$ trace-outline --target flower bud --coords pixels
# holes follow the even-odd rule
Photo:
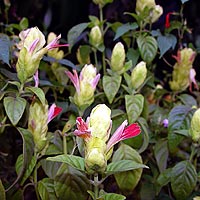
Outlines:
[[[147,72],[146,63],[142,61],[141,62],[137,64],[135,68],[133,70],[131,74],[131,82],[134,89],[138,89],[144,82],[146,78],[147,74]]]
[[[93,173],[97,172],[101,173],[105,171],[107,164],[106,155],[105,157],[106,143],[101,139],[96,137],[92,137],[89,141],[85,143],[85,163],[86,169],[89,174],[93,174]]]
[[[200,108],[198,109],[197,109],[193,115],[192,119],[191,120],[191,125],[190,130],[189,132],[191,136],[193,141],[196,142],[198,142],[200,139]]]
[[[73,83],[76,89],[76,92],[74,96],[74,102],[79,108],[86,105],[90,105],[94,100],[94,93],[97,85],[100,78],[100,74],[96,74],[96,68],[91,64],[89,65],[85,65],[82,70],[80,74],[80,76],[78,79],[78,75],[76,71],[77,70],[74,70],[74,74],[68,71],[66,73]]]
[[[124,45],[120,42],[118,42],[114,47],[112,52],[111,59],[111,69],[116,72],[119,72],[119,74],[121,70],[122,71],[124,66],[125,60],[125,52]]]
[[[136,5],[136,13],[139,15],[143,15],[143,12],[147,12],[145,11],[147,10],[149,14],[147,15],[149,16],[144,19],[147,23],[153,23],[158,20],[158,19],[163,13],[163,8],[161,6],[157,5],[156,6],[155,0],[137,0]]]
[[[89,41],[91,45],[97,48],[102,44],[103,44],[103,38],[102,33],[99,27],[99,25],[98,27],[97,25],[93,27],[90,32],[89,37]]]
[[[39,152],[43,150],[47,143],[47,139],[46,136],[48,128],[47,124],[48,118],[48,105],[44,105],[38,100],[36,100],[31,103],[29,111],[28,128],[31,133],[32,133],[35,145],[35,148],[37,152]]]
[[[109,130],[111,125],[111,110],[104,104],[100,104],[93,108],[93,110],[91,112],[89,126],[91,128],[92,132],[92,136],[97,137],[101,139],[106,142],[108,139],[110,132]]]
[[[169,82],[170,86],[170,88],[174,91],[182,91],[186,89],[189,86],[190,82],[190,70],[192,69],[192,65],[194,61],[196,53],[190,48],[185,48],[179,51],[178,50],[177,56],[174,56],[174,57],[177,61],[174,66],[173,68],[174,68],[172,75],[172,81]]]
[[[154,8],[151,19],[152,24],[153,23],[157,21],[163,13],[163,8],[161,6],[157,5],[154,7]]]

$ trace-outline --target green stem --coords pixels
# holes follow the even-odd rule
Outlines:
[[[99,195],[99,190],[98,186],[99,186],[98,178],[98,174],[95,174],[94,177],[94,200],[97,200]]]
[[[67,142],[65,132],[63,135],[63,151],[66,156],[67,154]]]
[[[37,200],[40,200],[40,198],[37,186],[38,186],[37,177],[37,163],[34,169],[33,176],[35,189]],[[36,152],[35,155],[37,158]]]
[[[103,7],[101,6],[99,6],[100,16],[100,20],[101,26],[100,27],[102,35],[104,36],[104,32],[103,21]],[[105,76],[106,72],[106,68],[105,55],[105,51],[103,51],[102,54],[102,61],[103,73]]]

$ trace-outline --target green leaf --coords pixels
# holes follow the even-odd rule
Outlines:
[[[179,105],[175,107],[170,111],[168,119],[169,123],[168,128],[169,132],[168,137],[169,150],[172,152],[175,152],[177,148],[177,145],[180,144],[180,143],[184,137],[185,136],[176,133],[176,131],[185,130],[186,130],[190,128],[191,117],[192,118],[194,110],[190,107],[182,105]]]
[[[124,200],[127,198],[124,196],[119,194],[111,193],[106,193],[106,194],[99,196],[101,197],[96,200]]]
[[[81,171],[85,171],[85,163],[84,158],[78,156],[70,155],[57,155],[59,156],[52,157],[48,157],[47,160],[56,162],[60,162],[65,163],[76,169],[80,170]]]
[[[125,100],[126,110],[128,117],[129,124],[131,124],[135,122],[138,118],[142,112],[144,104],[144,98],[141,94],[137,94],[135,95],[125,95]]]
[[[20,183],[21,183],[22,186],[24,183],[31,174],[32,173],[35,166],[37,162],[36,156],[32,156],[32,158],[30,162],[29,164],[28,162],[28,164],[23,175],[23,177]],[[18,175],[22,170],[24,171],[23,167],[24,162],[23,158],[23,154],[20,155],[20,157],[19,155],[15,165],[16,171]]]
[[[62,164],[58,171],[57,171],[54,183],[55,187],[56,195],[57,196],[59,200],[68,200],[66,199],[75,200],[86,200],[88,196],[87,191],[89,188],[90,184],[88,179],[85,175],[85,174],[65,164]]]
[[[184,3],[190,1],[188,0],[181,0],[181,3],[184,4]]]
[[[177,40],[175,36],[171,34],[168,34],[164,36],[162,35],[158,36],[157,41],[158,43],[158,47],[160,51],[160,59],[171,47],[173,50],[177,42]]]
[[[138,28],[138,27],[137,23],[133,22],[135,23],[129,23],[121,25],[123,26],[118,27],[115,35],[114,40],[115,40],[122,36],[126,33],[132,31],[130,30],[134,30]]]
[[[124,191],[131,191],[135,188],[138,183],[140,179],[142,174],[142,169],[140,168],[138,168],[133,170],[114,174],[114,176],[120,189]],[[128,160],[133,161],[138,164],[143,164],[142,159],[138,152],[129,146],[125,144],[121,144],[117,151],[114,153],[113,157],[112,162],[117,162],[125,160]]]
[[[137,121],[139,123],[141,130],[141,134],[136,137],[135,137],[128,139],[124,140],[123,143],[124,143],[135,149],[137,149],[138,153],[140,153],[144,152],[147,148],[149,144],[149,133],[147,121],[144,118],[140,117],[139,117]]]
[[[136,169],[145,168],[149,168],[146,165],[142,164],[139,163],[132,160],[118,160],[120,161],[112,162],[109,164],[108,165],[105,173],[106,175],[110,175],[118,173],[127,171]]]
[[[47,176],[52,179],[55,179],[56,174],[61,165],[61,163],[59,162],[54,162],[46,160],[42,159],[44,160],[41,160],[41,164],[42,168]]]
[[[132,66],[137,66],[135,65],[139,62],[138,61],[140,54],[138,49],[134,50],[136,49],[130,48],[129,48],[127,52],[127,56],[128,60],[131,60],[132,62]]]
[[[137,42],[140,53],[143,60],[148,63],[151,63],[154,59],[157,54],[158,45],[157,42],[154,37],[150,36],[140,36],[137,38]]]
[[[167,140],[158,140],[154,147],[154,154],[156,159],[157,165],[159,169],[160,172],[162,172],[166,169],[167,165],[168,156],[169,156],[168,148],[168,144]]]
[[[87,28],[89,23],[80,23],[80,24],[73,26],[68,32],[67,38],[68,42],[68,43],[70,46],[71,49],[76,42],[77,42],[78,38],[83,31]]]
[[[29,27],[29,23],[27,18],[25,17],[23,17],[20,22],[19,25],[21,29],[22,30],[27,29]]]
[[[5,97],[4,100],[4,105],[6,112],[7,115],[11,122],[14,126],[18,123],[22,116],[24,112],[26,105],[26,100],[20,97]]]
[[[25,89],[30,91],[37,96],[40,101],[44,106],[45,104],[45,100],[46,102],[45,95],[42,89],[37,87],[25,87],[27,88]]]
[[[158,185],[161,187],[162,187],[166,185],[170,182],[171,178],[171,176],[172,168],[169,168],[165,170],[158,176],[157,181]]]
[[[197,181],[197,173],[195,168],[190,161],[183,161],[181,162],[180,162],[173,167],[171,174],[171,185],[173,193],[177,200],[187,199],[187,198],[194,189],[196,185]]]
[[[34,152],[34,143],[32,134],[27,130],[22,128],[17,128],[17,129],[19,132],[22,138],[23,142],[23,158],[22,160],[23,162],[20,172],[18,172],[18,174],[17,178],[11,186],[6,190],[9,190],[21,179],[24,174],[26,169],[28,168],[26,167],[30,164],[32,157],[32,156]]]
[[[53,180],[49,178],[46,178],[42,179],[42,180],[38,182],[38,191],[40,196],[42,200],[57,200],[57,199],[54,188],[54,180]]]
[[[118,91],[119,90],[122,78],[121,76],[117,75],[109,76],[105,75],[104,77],[103,75],[103,88],[105,92],[107,98],[110,104],[113,102],[114,98]]]
[[[0,194],[1,200],[6,200],[6,195],[4,187],[0,178]]]
[[[9,37],[5,34],[0,34],[0,45],[1,43],[0,48],[0,60],[7,64],[7,65],[11,65],[9,63],[9,55],[10,41]]]
[[[192,96],[188,94],[182,94],[177,97],[182,101],[182,103],[185,105],[191,107],[195,106],[196,107],[197,107],[197,103],[196,99]]]

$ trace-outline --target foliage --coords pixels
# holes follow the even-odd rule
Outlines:
[[[155,4],[154,0],[146,0],[142,3],[137,0],[136,11],[124,13],[133,20],[126,23],[116,22],[108,22],[103,15],[103,11],[108,4],[112,4],[113,0],[92,0],[98,6],[99,16],[89,16],[89,21],[78,24],[71,28],[68,32],[66,40],[68,44],[58,44],[60,37],[51,32],[45,35],[36,27],[30,28],[28,19],[24,18],[17,24],[1,24],[0,45],[0,190],[0,198],[5,199],[22,199],[30,193],[33,199],[92,199],[96,200],[133,199],[197,199],[200,194],[199,180],[200,176],[200,145],[199,84],[195,77],[196,73],[193,64],[195,57],[198,53],[194,46],[185,42],[184,37],[191,32],[183,15],[184,7],[188,0],[180,0],[181,8],[179,12],[171,12],[167,14],[165,28],[154,30],[153,25],[163,13],[163,8]],[[174,65],[161,72],[166,75],[161,81],[155,72],[159,67],[159,60],[165,61],[167,66],[174,57]],[[107,45],[108,33],[112,33],[112,45]],[[5,0],[5,13],[11,5]],[[170,15],[175,18],[169,20]]]

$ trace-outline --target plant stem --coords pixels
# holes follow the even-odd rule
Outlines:
[[[103,7],[101,6],[99,6],[100,16],[100,20],[101,26],[100,27],[102,35],[104,36],[104,32],[103,21]],[[102,61],[103,73],[105,76],[106,72],[106,68],[105,55],[105,51],[103,51],[102,54]]]
[[[40,198],[37,186],[38,185],[37,180],[37,164],[36,164],[34,169],[33,176],[35,189],[37,200],[40,200]],[[36,158],[37,158],[36,152],[35,154]]]
[[[99,195],[99,190],[98,185],[99,187],[98,178],[98,174],[95,174],[94,177],[94,200],[98,200],[97,199]]]
[[[67,145],[66,136],[64,132],[63,135],[63,151],[66,156],[67,154]]]

